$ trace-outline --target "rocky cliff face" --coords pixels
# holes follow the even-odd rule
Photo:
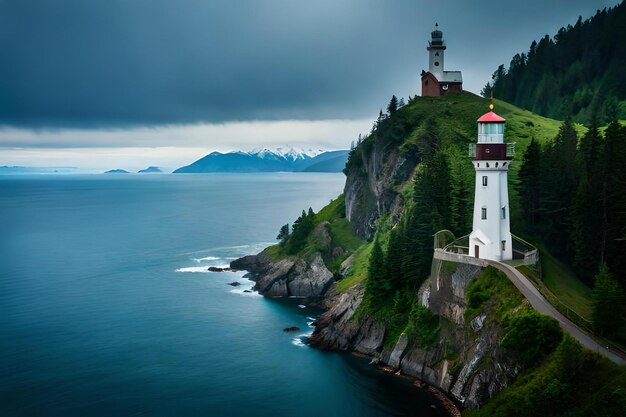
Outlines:
[[[315,323],[316,329],[311,338],[311,345],[324,349],[353,350],[373,357],[405,374],[416,377],[450,394],[466,406],[472,408],[482,405],[509,384],[521,368],[500,346],[502,330],[497,322],[489,319],[488,311],[474,318],[466,325],[464,315],[467,304],[465,293],[468,283],[481,272],[479,267],[460,264],[454,272],[442,271],[432,280],[428,280],[421,288],[419,294],[422,304],[454,324],[454,330],[441,336],[437,345],[431,349],[424,349],[412,341],[404,334],[392,345],[384,345],[385,326],[368,316],[356,313],[363,299],[363,286],[356,286],[343,293],[330,292],[327,301],[329,308]]]
[[[354,157],[356,161],[349,166],[344,191],[346,211],[346,218],[349,220],[352,232],[363,239],[370,240],[375,230],[375,222],[382,213],[391,213],[393,217],[398,218],[402,208],[402,201],[398,190],[411,175],[415,168],[415,162],[404,158],[396,147],[381,148],[376,144],[370,147],[361,146],[356,149]]]

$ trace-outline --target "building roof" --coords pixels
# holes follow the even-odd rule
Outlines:
[[[489,112],[481,116],[477,121],[477,122],[482,123],[501,123],[505,122],[505,119],[501,117],[494,112],[493,111],[489,111]]]
[[[470,237],[479,241],[483,244],[488,245],[492,243],[491,241],[484,232],[480,229],[473,230]]]
[[[438,78],[439,83],[440,82],[447,82],[462,83],[462,72],[460,71],[443,71],[442,75]]]

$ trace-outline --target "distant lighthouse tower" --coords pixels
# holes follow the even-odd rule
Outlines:
[[[444,52],[446,49],[443,39],[443,33],[439,30],[437,22],[435,25],[435,30],[431,34],[432,39],[429,42],[427,49],[429,53],[429,72],[433,74],[438,80],[442,79],[444,68]]]
[[[431,32],[431,39],[428,43],[427,49],[429,54],[429,64],[428,71],[422,71],[421,75],[422,91],[422,96],[440,96],[455,93],[462,93],[462,71],[444,71],[444,54],[446,47],[443,37],[443,33],[439,28],[438,24],[435,24],[435,30]]]
[[[476,174],[475,195],[473,217],[473,230],[469,237],[470,254],[478,258],[494,260],[512,260],[512,240],[510,231],[508,187],[507,182],[507,172],[514,153],[514,143],[505,144],[503,139],[505,119],[493,112],[493,104],[490,104],[490,111],[478,119],[478,143],[470,145],[470,153]]]

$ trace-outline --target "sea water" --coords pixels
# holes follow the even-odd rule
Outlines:
[[[227,266],[232,259],[259,251],[273,243],[281,225],[294,221],[304,208],[318,210],[341,193],[345,177],[341,174],[270,174],[31,176],[0,176],[0,415],[5,416],[257,416],[359,416],[444,415],[442,407],[428,392],[414,388],[409,383],[380,372],[363,360],[347,354],[320,351],[306,345],[312,322],[320,312],[301,305],[298,299],[269,299],[250,291],[253,284],[237,272],[208,272],[208,266]],[[284,327],[298,326],[300,331],[285,334]]]

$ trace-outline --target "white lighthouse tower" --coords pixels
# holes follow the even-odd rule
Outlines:
[[[478,119],[478,143],[470,145],[470,154],[476,173],[475,195],[473,215],[473,230],[469,237],[470,254],[478,258],[501,261],[512,259],[512,240],[510,231],[507,174],[510,163],[514,154],[514,143],[505,144],[503,136],[504,132],[505,119],[493,112],[493,104],[490,104],[490,111]]]
[[[435,31],[431,32],[432,39],[429,43],[427,49],[429,52],[429,72],[433,74],[437,79],[441,80],[444,70],[444,52],[446,48],[445,44],[444,44],[442,31],[438,30],[438,24],[434,24],[436,25]]]

